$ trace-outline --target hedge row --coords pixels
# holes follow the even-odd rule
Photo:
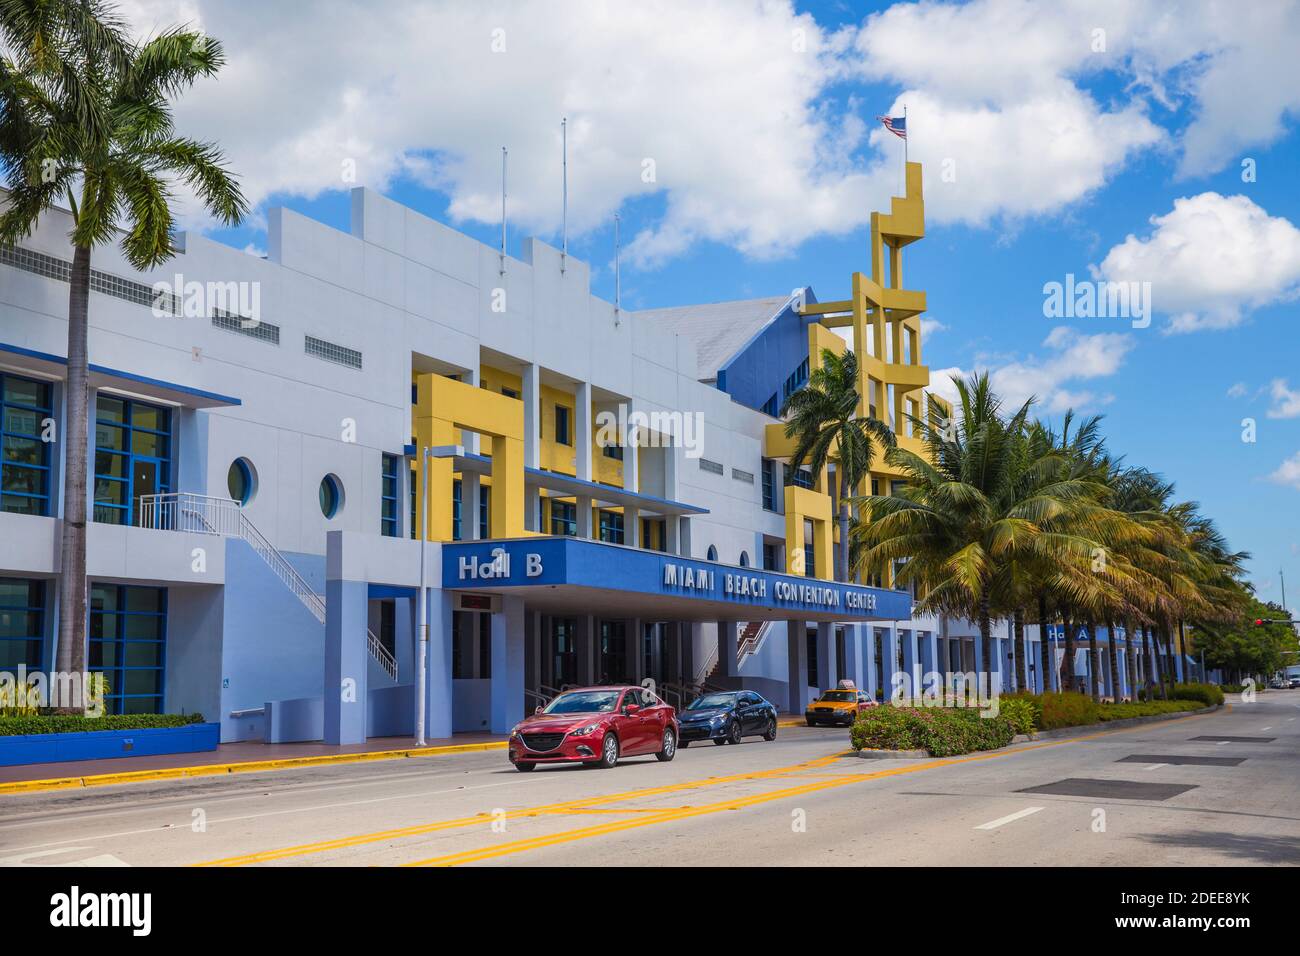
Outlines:
[[[1102,707],[1100,718],[1102,722],[1124,719],[1198,710],[1207,705],[1199,701],[1191,700],[1170,700],[1160,701],[1108,704]]]
[[[183,715],[166,714],[114,715],[91,718],[74,715],[42,715],[0,716],[0,736],[10,736],[118,730],[130,730],[181,727],[204,722],[203,715],[195,713]]]
[[[870,749],[904,750],[925,749],[931,756],[942,757],[1008,746],[1017,732],[1011,721],[1003,716],[984,718],[977,709],[899,707],[887,705],[863,711],[851,729],[851,741],[855,750]]]

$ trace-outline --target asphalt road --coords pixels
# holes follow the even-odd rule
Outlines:
[[[1012,865],[1297,865],[1300,857],[1300,691],[1270,691],[1251,704],[1234,702],[1231,710],[1068,740],[1040,741],[997,752],[942,760],[864,760],[848,755],[846,730],[783,728],[777,741],[721,747],[695,744],[666,765],[650,758],[630,759],[611,771],[555,767],[524,775],[510,769],[501,751],[0,797],[0,865],[450,865]],[[1223,741],[1197,737],[1256,738]]]

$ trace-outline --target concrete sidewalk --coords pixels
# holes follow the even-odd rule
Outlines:
[[[0,793],[63,788],[140,780],[276,769],[317,764],[387,759],[504,748],[506,737],[481,733],[466,733],[447,738],[428,739],[425,747],[419,748],[412,737],[371,738],[362,745],[329,745],[318,742],[271,744],[252,742],[221,744],[215,751],[21,765],[0,768]]]

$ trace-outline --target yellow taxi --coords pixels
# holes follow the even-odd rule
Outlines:
[[[816,726],[824,724],[850,726],[861,711],[879,705],[866,693],[856,688],[852,681],[845,680],[839,682],[837,688],[823,691],[818,698],[811,702],[805,709],[805,719],[808,726]]]

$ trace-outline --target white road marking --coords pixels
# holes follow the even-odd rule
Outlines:
[[[1143,768],[1149,771],[1158,769],[1167,765],[1164,763],[1156,763]]]
[[[1038,812],[1046,808],[1040,806],[1032,806],[1017,812],[974,827],[974,829],[981,830],[992,830]]]
[[[1287,719],[1288,722],[1296,720],[1295,716]]]
[[[1261,728],[1261,732],[1270,730],[1272,729],[1271,724],[1270,726],[1266,726]]]
[[[52,866],[73,867],[126,867],[130,865],[112,854],[103,854],[59,864],[52,864],[41,862],[28,862],[55,855],[89,850],[93,847],[78,846],[41,852],[27,852],[0,858],[0,867]]]
[[[1228,744],[1232,741],[1228,741],[1224,740],[1226,741],[1221,741],[1217,742],[1216,746],[1223,746]]]

